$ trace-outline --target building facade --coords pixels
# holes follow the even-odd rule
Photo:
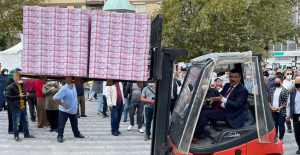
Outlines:
[[[71,8],[83,9],[94,10],[102,10],[106,0],[46,0],[45,4],[42,5],[45,6],[52,7]],[[151,14],[161,7],[160,6],[162,1],[163,0],[129,0],[130,4],[131,2],[132,7],[136,12],[137,13],[144,13]]]
[[[273,64],[277,64],[281,65],[278,67],[281,69],[283,69],[287,67],[292,67],[296,65],[298,67],[300,67],[300,44],[298,44],[294,41],[288,41],[285,43],[277,43],[274,45],[269,45],[270,58],[267,60],[268,66],[268,68],[272,68]],[[300,7],[296,6],[292,8],[293,18],[292,22],[296,25],[300,25]]]
[[[270,45],[269,47],[270,57],[267,61],[269,67],[267,68],[271,68],[272,65],[276,63],[277,64],[279,64],[279,68],[281,69],[285,69],[287,67],[292,67],[296,65],[298,67],[300,67],[300,45],[298,45],[293,41],[287,41],[287,43],[286,44],[278,43],[274,45]]]

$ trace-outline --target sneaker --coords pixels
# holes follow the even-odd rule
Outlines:
[[[98,115],[102,115],[102,113],[100,112],[98,113],[96,114]]]
[[[81,117],[87,117],[87,115],[81,115]]]
[[[127,119],[124,119],[123,122],[127,122]]]
[[[141,129],[139,129],[140,133],[144,133],[144,131],[141,127]]]
[[[128,125],[130,126],[126,129],[129,131],[134,127],[132,125]]]
[[[150,140],[150,136],[148,135],[147,134],[144,138],[144,141],[146,141]]]
[[[292,133],[293,132],[291,128],[288,128],[287,131],[288,133]]]

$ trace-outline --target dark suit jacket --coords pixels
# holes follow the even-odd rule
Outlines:
[[[225,107],[225,111],[227,120],[232,127],[234,128],[238,128],[242,126],[244,121],[244,108],[247,103],[248,93],[248,91],[247,90],[243,84],[239,83],[232,91],[227,99],[227,101]],[[229,89],[230,87],[230,83],[226,83],[224,87],[220,94],[221,94],[224,96]]]
[[[177,79],[173,79],[173,88],[172,88],[174,100],[177,100],[178,95],[176,94],[178,93],[177,90],[177,84],[175,84],[179,81]]]

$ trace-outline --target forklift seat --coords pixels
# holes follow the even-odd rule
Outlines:
[[[211,121],[211,126],[215,129],[219,131],[222,131],[226,129],[232,129],[232,128],[228,122],[229,121],[221,121],[211,120],[210,123]]]
[[[213,128],[219,131],[222,131],[226,129],[233,129],[228,122],[229,121],[222,121],[210,120],[212,128]],[[249,102],[249,97],[247,100],[247,103],[244,108],[244,120],[246,120],[247,116],[248,108],[250,104],[251,107],[251,97]]]

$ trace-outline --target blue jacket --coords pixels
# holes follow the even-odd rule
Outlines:
[[[269,93],[270,89],[274,87],[275,87],[275,78],[271,78],[269,79],[268,80],[268,84],[267,82],[266,89],[267,93]]]
[[[227,99],[227,101],[225,107],[225,111],[227,120],[232,127],[234,128],[238,128],[242,126],[244,122],[244,110],[246,103],[247,105],[248,92],[244,85],[240,83],[232,90],[232,91]],[[224,87],[220,94],[221,94],[224,96],[230,87],[230,83],[226,83]]]

